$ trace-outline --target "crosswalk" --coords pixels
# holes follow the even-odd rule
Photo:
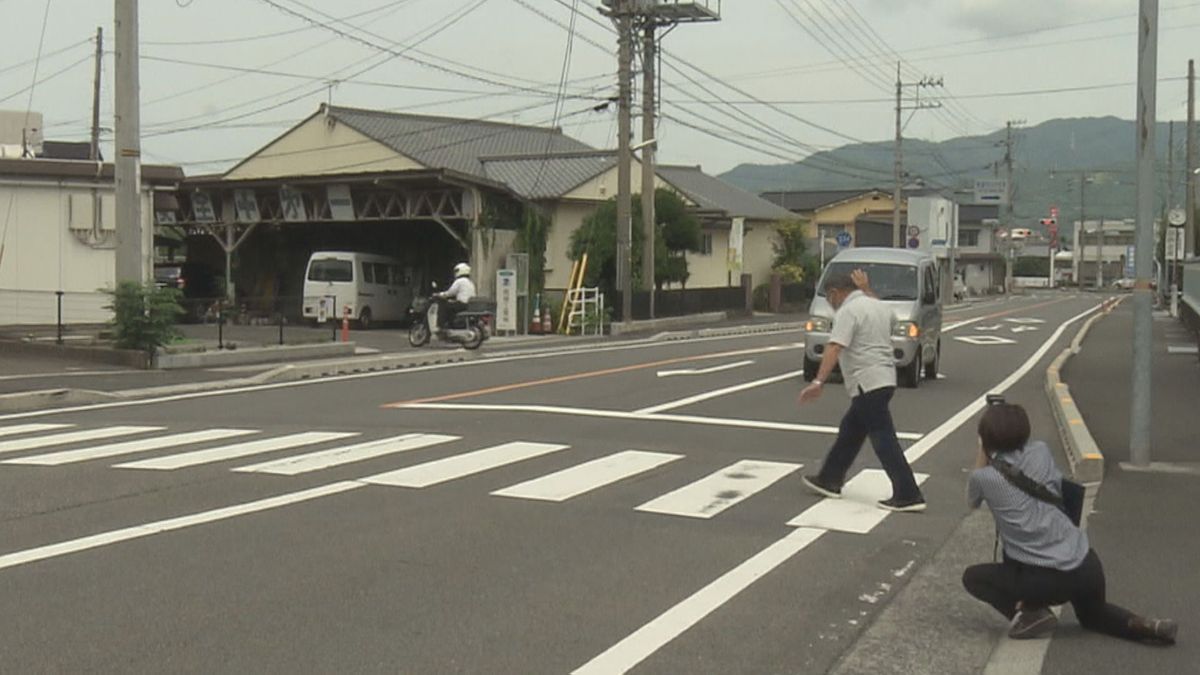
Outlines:
[[[22,424],[0,427],[0,472],[20,466],[43,470],[92,462],[115,462],[107,466],[121,472],[171,472],[215,465],[241,475],[299,476],[375,460],[397,460],[399,467],[353,479],[359,485],[420,490],[550,456],[572,457],[570,444],[513,440],[482,447],[454,434],[411,433],[371,439],[358,432],[311,430],[276,433],[255,429],[223,428],[172,430],[159,426],[105,426],[79,429],[70,424]],[[712,519],[763,492],[802,468],[803,464],[740,457],[728,465],[697,478],[695,468],[684,454],[621,448],[599,457],[593,454],[564,468],[558,459],[554,471],[489,491],[492,497],[554,503],[566,502],[639,477],[658,474],[658,492],[677,466],[687,476],[657,495],[644,495],[636,512],[705,520]],[[815,527],[865,533],[881,521],[885,513],[873,508],[872,500],[888,495],[887,477],[864,472],[846,485],[847,494],[863,498],[818,506],[787,523],[795,527]],[[417,451],[440,449],[438,458],[422,457]]]

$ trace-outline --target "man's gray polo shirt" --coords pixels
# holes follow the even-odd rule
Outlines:
[[[839,359],[847,391],[851,397],[885,387],[895,387],[897,382],[891,337],[894,323],[894,312],[880,301],[857,290],[849,295],[835,314],[829,341],[843,346]]]

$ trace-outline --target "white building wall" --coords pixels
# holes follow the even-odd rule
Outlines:
[[[63,291],[63,321],[70,324],[107,322],[112,313],[104,307],[110,299],[101,289],[113,287],[115,274],[113,191],[111,185],[96,187],[83,183],[33,182],[0,182],[0,238],[3,242],[3,252],[0,256],[0,325],[55,324],[57,316],[57,291]],[[144,264],[148,278],[152,278],[152,201],[148,190],[143,196]],[[87,231],[94,216],[91,207],[94,188],[100,197],[101,236],[88,241]]]

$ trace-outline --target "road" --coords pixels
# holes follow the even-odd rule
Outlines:
[[[853,470],[856,498],[830,503],[801,490],[799,474],[817,469],[848,400],[837,384],[816,404],[797,410],[802,332],[599,347],[581,353],[542,354],[144,401],[0,417],[0,602],[0,647],[5,671],[535,673],[824,673],[967,515],[962,489],[975,446],[972,422],[986,391],[1007,391],[1034,399],[1043,365],[1098,298],[1050,294],[956,311],[947,318],[942,379],[897,394],[892,410],[931,507],[925,514],[886,515],[871,504],[888,492],[869,450]]]

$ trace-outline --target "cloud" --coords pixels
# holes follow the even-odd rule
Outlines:
[[[989,36],[1046,28],[1068,23],[1076,23],[1093,18],[1119,15],[1130,10],[1132,3],[1121,0],[945,0],[944,4],[953,23]],[[1131,34],[1134,29],[1134,18],[1129,19]]]

